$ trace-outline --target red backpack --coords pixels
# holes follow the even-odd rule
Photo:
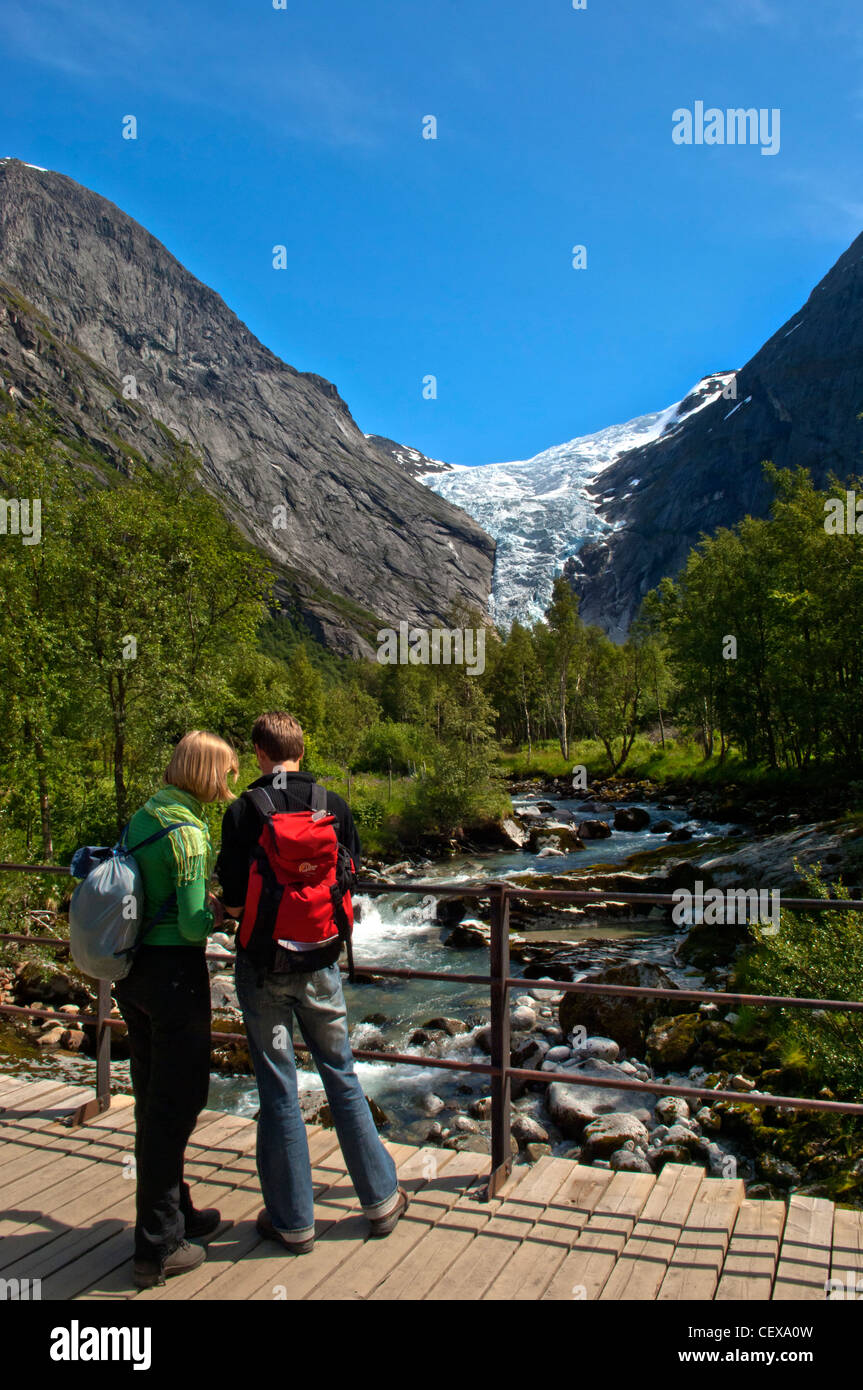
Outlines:
[[[338,842],[334,816],[326,811],[326,790],[313,782],[310,808],[291,812],[278,810],[266,788],[249,788],[245,793],[260,815],[264,824],[252,855],[247,894],[239,934],[240,947],[259,957],[271,957],[271,944],[284,940],[323,947],[339,936],[347,947],[350,979],[354,979],[351,938],[354,916],[351,894],[356,868],[347,850]]]

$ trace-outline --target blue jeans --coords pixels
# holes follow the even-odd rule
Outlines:
[[[397,1205],[398,1187],[395,1164],[379,1138],[372,1115],[356,1074],[350,1047],[339,965],[303,974],[262,974],[240,951],[236,967],[237,994],[243,1014],[260,1100],[257,1142],[257,1165],[265,1205],[273,1225],[288,1241],[300,1242],[314,1235],[314,1198],[306,1128],[300,1109],[292,1035],[294,1014],[323,1082],[342,1152],[364,1214],[370,1219],[387,1216]]]

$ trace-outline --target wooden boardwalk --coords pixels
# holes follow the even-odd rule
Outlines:
[[[187,1169],[198,1206],[218,1205],[224,1222],[208,1243],[208,1260],[197,1272],[140,1293],[131,1284],[131,1227],[134,1213],[133,1110],[128,1098],[117,1097],[108,1113],[76,1130],[61,1122],[93,1093],[50,1082],[29,1083],[0,1074],[0,1281],[40,1279],[42,1300],[194,1299],[559,1300],[824,1300],[826,1281],[863,1275],[863,1212],[842,1209],[823,1199],[792,1195],[789,1202],[746,1200],[742,1181],[705,1178],[699,1169],[669,1163],[658,1177],[596,1169],[553,1157],[516,1169],[499,1199],[487,1204],[480,1197],[489,1159],[479,1154],[387,1144],[412,1199],[408,1213],[388,1238],[370,1242],[333,1132],[309,1127],[316,1193],[317,1245],[310,1255],[295,1258],[257,1236],[254,1222],[261,1203],[254,1162],[256,1124],[248,1119],[205,1111],[190,1144]]]

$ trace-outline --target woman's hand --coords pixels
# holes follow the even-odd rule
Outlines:
[[[208,897],[208,904],[213,914],[214,922],[214,928],[220,928],[225,920],[226,916],[224,906],[222,899],[211,893]]]

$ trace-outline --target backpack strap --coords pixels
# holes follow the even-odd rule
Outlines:
[[[262,787],[253,787],[247,789],[243,794],[250,801],[262,819],[266,820],[272,815],[276,813],[277,809],[272,799],[266,789]]]
[[[310,803],[312,812],[316,814],[327,810],[326,789],[316,782],[313,782],[310,788]]]

